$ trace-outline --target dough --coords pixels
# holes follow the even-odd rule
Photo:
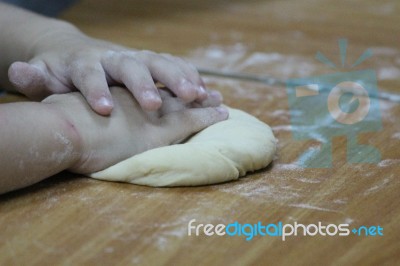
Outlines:
[[[270,127],[256,118],[240,110],[229,108],[230,115],[228,120],[213,125],[201,131],[183,143],[154,149],[136,155],[106,169],[90,175],[92,178],[111,181],[116,181],[157,187],[178,186],[192,186],[212,184],[235,180],[244,175],[249,171],[254,171],[265,167],[271,162],[276,149],[276,141]]]

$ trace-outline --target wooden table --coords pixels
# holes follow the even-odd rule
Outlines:
[[[177,265],[208,265],[212,264],[235,265],[251,264],[256,265],[376,265],[380,264],[393,265],[400,262],[399,200],[400,144],[400,104],[392,101],[379,100],[383,129],[377,132],[360,133],[359,142],[377,147],[381,154],[381,161],[377,164],[350,164],[346,158],[347,137],[333,137],[333,167],[325,169],[298,167],[295,160],[308,148],[316,144],[315,140],[302,141],[293,139],[287,93],[284,86],[209,76],[204,76],[208,86],[222,91],[226,104],[245,110],[271,125],[278,140],[278,150],[276,158],[270,167],[232,183],[192,188],[154,188],[92,180],[86,177],[63,173],[29,188],[0,196],[0,265],[127,265],[131,264],[146,265],[166,264]],[[208,0],[198,1],[176,0],[124,1],[84,0],[63,14],[63,18],[73,22],[88,34],[136,48],[167,52],[185,57],[200,67],[235,73],[254,74],[282,79],[306,77],[349,70],[345,67],[337,70],[328,67],[315,59],[316,52],[320,51],[336,64],[340,66],[338,39],[348,38],[347,63],[352,63],[369,47],[375,55],[353,69],[371,69],[377,74],[379,90],[400,94],[400,16],[400,1],[322,0],[274,1],[270,0],[236,1]],[[383,236],[293,236],[283,241],[280,237],[258,236],[247,242],[243,236],[188,236],[188,222],[196,218],[196,223],[227,224],[237,221],[241,223],[289,223],[316,224],[320,221],[324,224],[350,224],[350,229],[362,226],[383,226]],[[0,98],[2,102],[17,100],[8,95]]]

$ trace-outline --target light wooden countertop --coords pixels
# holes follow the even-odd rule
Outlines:
[[[278,140],[278,153],[272,165],[239,181],[218,185],[190,188],[151,188],[119,183],[103,182],[67,173],[63,173],[29,188],[0,196],[0,265],[156,265],[160,264],[181,265],[357,265],[393,265],[400,262],[399,198],[400,184],[400,103],[384,100],[379,100],[383,129],[377,132],[360,133],[358,142],[375,146],[381,152],[381,162],[377,164],[350,164],[346,158],[346,136],[333,138],[333,167],[326,169],[296,167],[295,162],[302,153],[318,142],[295,140],[292,135],[287,93],[284,86],[205,76],[207,86],[221,90],[228,105],[245,110],[271,125]],[[351,64],[369,47],[374,55],[354,69],[371,69],[377,74],[379,91],[400,94],[400,1],[361,1],[363,0],[233,1],[212,0],[196,1],[174,0],[127,1],[83,0],[66,12],[61,17],[74,23],[88,34],[132,47],[172,53],[186,58],[198,66],[231,72],[255,74],[283,79],[313,76],[337,72],[314,59],[318,50],[340,66],[338,39],[348,38],[347,60]],[[241,223],[291,223],[316,224],[320,221],[324,224],[350,224],[350,229],[361,226],[383,226],[383,236],[292,236],[283,241],[279,237],[257,236],[249,242],[242,236],[187,236],[188,222],[195,218],[197,223],[228,224],[237,221]],[[0,102],[20,100],[18,96],[2,95]]]

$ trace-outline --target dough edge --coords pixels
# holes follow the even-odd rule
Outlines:
[[[268,125],[254,117],[238,109],[228,108],[230,114],[229,119],[213,125],[194,135],[184,143],[156,148],[133,156],[101,171],[89,175],[90,177],[101,180],[121,182],[157,187],[194,186],[214,184],[235,180],[249,172],[261,169],[267,166],[272,160],[276,150],[276,141],[271,129]]]

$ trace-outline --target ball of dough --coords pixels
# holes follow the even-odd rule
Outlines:
[[[240,110],[229,108],[229,119],[213,125],[196,134],[183,143],[153,149],[133,156],[104,170],[91,174],[90,177],[97,179],[130,183],[158,187],[185,186],[194,186],[212,184],[235,180],[249,172],[264,168],[272,161],[276,148],[276,141],[270,127],[256,118]]]

